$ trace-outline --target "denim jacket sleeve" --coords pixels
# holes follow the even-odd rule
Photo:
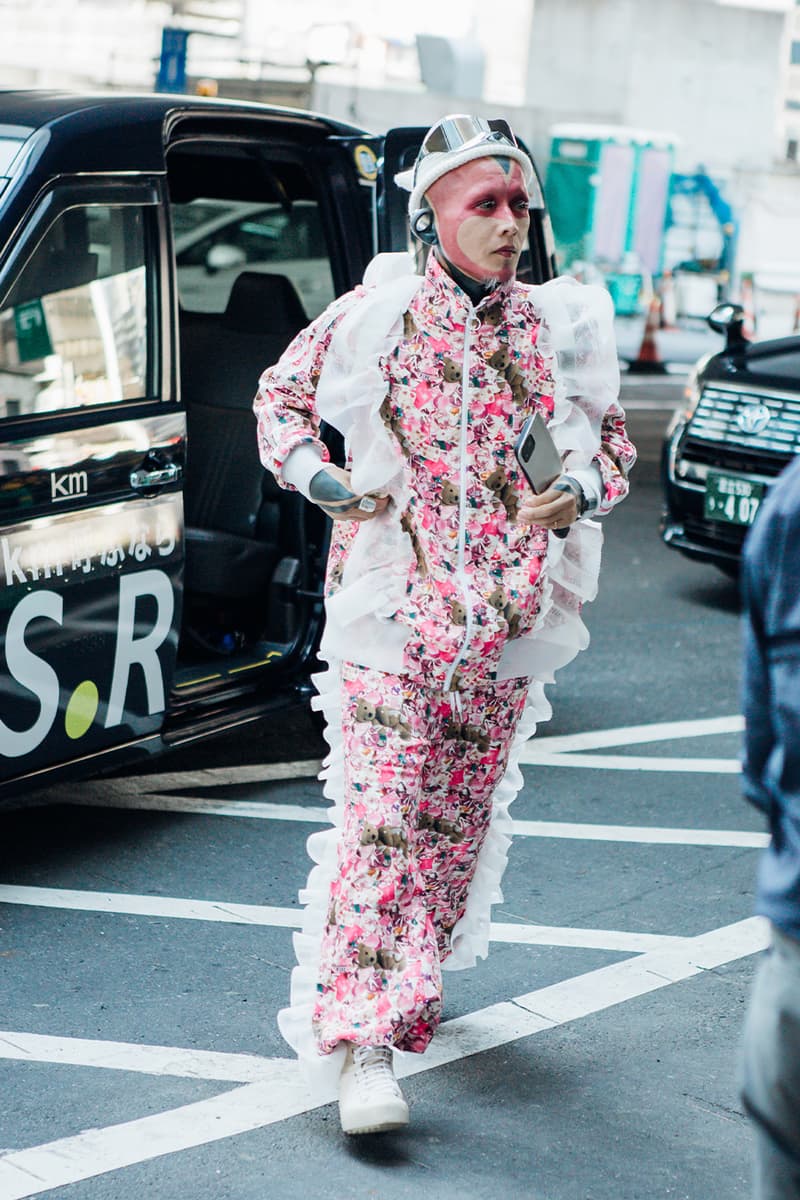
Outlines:
[[[745,797],[764,812],[769,812],[770,802],[769,793],[765,785],[765,769],[775,743],[771,711],[769,671],[766,654],[761,606],[763,587],[757,563],[748,555],[744,558],[742,580],[743,616],[742,623],[744,658],[742,697],[745,726],[743,765],[743,778]]]

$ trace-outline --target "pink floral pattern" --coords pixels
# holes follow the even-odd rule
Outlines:
[[[348,664],[343,669],[343,723],[347,802],[327,925],[324,933],[314,1026],[321,1052],[331,1051],[341,1039],[367,1045],[390,1044],[419,1053],[426,1047],[440,1018],[442,989],[440,965],[449,953],[450,934],[464,911],[480,848],[489,825],[493,792],[505,769],[508,752],[527,692],[526,680],[511,680],[464,693],[458,715],[441,692],[407,676],[395,676]]]
[[[343,666],[344,816],[321,951],[312,1031],[323,1055],[344,1040],[424,1051],[441,1012],[441,965],[450,952],[452,930],[464,913],[478,858],[530,682],[526,677],[497,681],[501,653],[508,642],[534,631],[546,608],[548,532],[514,523],[527,484],[517,469],[513,448],[525,418],[536,410],[549,420],[554,412],[556,389],[544,328],[528,289],[513,282],[499,288],[475,308],[431,255],[424,281],[410,303],[396,348],[379,363],[387,388],[379,416],[398,444],[403,463],[405,510],[395,512],[413,547],[403,600],[388,619],[408,628],[401,673],[391,675],[357,663],[358,643]],[[280,468],[295,445],[309,441],[321,446],[314,393],[334,333],[363,289],[335,304],[294,340],[278,364],[264,371],[255,402],[261,458],[283,486]],[[606,488],[599,512],[607,512],[628,493],[627,471],[636,459],[619,406],[613,401],[604,413],[596,459]],[[326,582],[327,597],[338,594],[348,561],[365,525],[334,521]],[[462,428],[462,396],[469,395],[465,432]],[[562,587],[562,605],[581,603]],[[463,533],[463,574],[459,569],[459,543]]]
[[[553,414],[554,388],[550,361],[538,349],[542,324],[524,285],[502,285],[474,311],[460,289],[431,255],[425,281],[409,305],[403,338],[382,364],[387,394],[380,414],[402,449],[410,501],[405,512],[397,514],[415,547],[404,602],[393,618],[411,628],[405,664],[411,671],[420,646],[439,660],[442,680],[457,655],[465,659],[460,671],[464,683],[492,679],[506,641],[530,633],[539,616],[548,533],[542,527],[515,525],[516,512],[528,486],[517,467],[513,447],[525,418],[537,409],[547,419]],[[262,460],[280,481],[280,466],[296,444],[318,438],[319,422],[314,406],[314,391],[332,336],[346,307],[334,305],[292,343],[277,366],[264,371],[255,403]],[[606,511],[628,493],[627,470],[635,460],[635,451],[626,435],[623,410],[613,403],[603,419],[602,442],[596,457],[607,491],[600,511]],[[464,654],[464,597],[455,574],[461,491],[460,419],[465,345],[469,349],[466,370],[470,391],[464,481],[466,493],[465,568],[470,583],[471,641]],[[337,521],[334,527],[327,573],[327,595],[335,593],[360,526]],[[477,312],[478,326],[467,333],[469,313]]]

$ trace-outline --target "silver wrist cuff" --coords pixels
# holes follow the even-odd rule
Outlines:
[[[579,481],[570,475],[566,474],[560,477],[555,487],[559,490],[570,491],[576,498],[579,519],[592,514],[598,505],[595,497],[588,497]]]

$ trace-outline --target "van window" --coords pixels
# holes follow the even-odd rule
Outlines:
[[[298,199],[286,204],[199,198],[184,203],[172,202],[172,209],[179,297],[182,308],[188,312],[221,313],[225,310],[234,281],[244,271],[267,272],[286,276],[294,284],[309,319],[317,317],[335,297],[329,256],[317,203],[310,199]]]
[[[37,246],[0,308],[0,417],[22,416],[146,398],[149,354],[145,236],[146,209],[136,206],[91,205],[69,209],[60,215]]]

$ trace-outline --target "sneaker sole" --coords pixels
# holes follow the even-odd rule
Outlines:
[[[342,1127],[343,1132],[348,1136],[356,1136],[364,1134],[370,1134],[387,1132],[396,1130],[407,1127],[409,1123],[408,1118],[389,1121],[360,1125],[353,1127]]]
[[[340,1106],[340,1119],[342,1130],[346,1135],[378,1133],[405,1128],[409,1123],[409,1109],[399,1097],[397,1103],[374,1105],[371,1110],[363,1107],[343,1113]]]

